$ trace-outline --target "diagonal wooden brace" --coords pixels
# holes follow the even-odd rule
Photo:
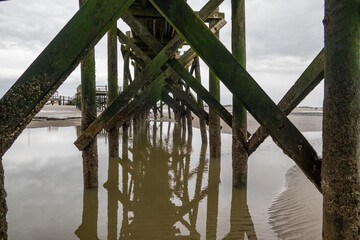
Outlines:
[[[93,141],[99,131],[104,127],[105,123],[113,117],[120,112],[120,111],[131,99],[155,74],[160,75],[162,71],[160,69],[172,56],[177,49],[177,45],[170,42],[143,70],[139,75],[141,75],[131,83],[112,103],[105,111],[101,113],[98,117],[79,137],[74,143],[78,148],[79,150],[83,150],[89,143]]]
[[[135,0],[88,0],[49,44],[37,58],[22,75],[0,101],[0,156],[2,156],[10,147],[17,137],[31,120],[37,112],[39,112],[46,102],[67,77],[75,68],[89,49],[95,46],[96,44],[120,16]]]
[[[180,63],[175,59],[170,60],[167,64],[191,87],[209,106],[211,108],[223,119],[225,123],[232,127],[232,115],[220,104],[218,100],[213,97],[187,70],[182,66],[184,65]],[[156,52],[160,48],[161,44],[154,36],[149,33],[145,27],[132,16],[128,13],[125,13],[122,18],[139,36],[144,42]],[[226,24],[225,20],[220,20],[211,30],[213,33],[222,28]],[[120,37],[124,42],[126,36],[123,34],[122,33]],[[247,146],[247,142],[243,142],[243,146]],[[189,53],[194,50],[190,49],[186,52]],[[249,132],[247,136],[252,136]],[[130,46],[131,42],[127,41]],[[246,139],[244,137],[240,139]]]
[[[201,119],[204,119],[206,122],[207,124],[209,121],[209,116],[207,112],[202,108],[201,108],[197,102],[193,99],[176,84],[171,81],[167,81],[168,85],[166,87],[171,93],[181,101],[197,116]]]
[[[285,115],[289,115],[294,108],[319,84],[324,77],[324,50],[321,51],[306,69],[296,82],[279,102],[278,107],[282,110]],[[251,137],[248,142],[248,155],[252,154],[261,144],[266,139],[269,134],[265,127],[260,126],[254,133]]]
[[[185,109],[178,104],[178,102],[171,97],[169,96],[167,91],[163,91],[162,96],[161,94],[161,99],[170,107],[176,111],[180,112],[183,117],[184,115],[185,117],[186,113]]]
[[[204,24],[202,20],[194,14],[192,10],[184,1],[170,0],[149,0],[202,58],[212,70],[255,118],[258,122],[266,128],[275,141],[289,157],[293,159],[309,179],[321,192],[321,162],[316,152],[305,138],[261,88],[249,74],[242,68],[240,64],[225,47],[209,30]]]
[[[118,114],[123,107],[129,102],[136,92],[138,92],[151,78],[161,67],[166,62],[161,62],[167,56],[169,60],[172,55],[184,42],[182,38],[176,35],[167,45],[164,49],[161,43],[157,47],[156,52],[160,52],[147,66],[144,70],[139,78],[134,80],[117,98],[104,112],[100,114],[96,120],[84,131],[74,143],[78,148],[79,150],[83,150],[89,143],[93,141],[99,131],[104,127],[105,123]],[[207,17],[223,0],[213,0],[204,6],[204,7],[199,13]],[[150,34],[147,29],[143,28],[143,34],[147,34],[148,37],[156,40],[155,37]],[[125,13],[122,17],[124,21],[124,19],[130,19],[134,18],[128,13]],[[109,124],[108,129],[109,127],[115,123]],[[143,27],[141,24],[139,26]],[[149,65],[152,63],[152,66]],[[214,7],[214,9],[210,8]]]
[[[165,83],[161,77],[155,80],[147,87],[133,100],[129,103],[124,106],[113,118],[110,123],[104,125],[104,129],[109,131],[115,127],[119,127],[132,119],[132,117],[145,111],[145,109],[150,109],[155,103],[161,99],[162,90],[164,87]]]

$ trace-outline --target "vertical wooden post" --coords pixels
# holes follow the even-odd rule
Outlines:
[[[187,117],[186,115],[187,121],[188,131],[188,135],[192,135],[193,131],[192,133],[192,117],[191,110],[189,109],[187,109]]]
[[[8,229],[6,217],[7,211],[6,194],[4,182],[4,173],[2,157],[0,155],[0,239],[8,239],[7,234],[7,227]]]
[[[200,118],[201,119],[199,119],[202,142],[203,144],[207,144],[207,137],[206,128],[206,124],[205,120]],[[199,81],[200,85],[202,80],[201,81],[200,63],[200,59],[197,55],[194,60],[195,62],[195,78]],[[203,101],[199,96],[197,100],[200,107],[204,108]]]
[[[117,24],[114,24],[110,29],[107,34],[108,40],[108,93],[108,106],[115,100],[118,95],[118,63],[117,40]],[[109,131],[109,157],[118,157],[119,153],[119,129],[115,128]]]
[[[163,118],[163,102],[164,101],[160,100],[160,118]]]
[[[155,103],[154,107],[153,105],[153,110],[154,120],[157,120],[157,103]]]
[[[115,195],[118,189],[119,175],[119,164],[118,160],[119,154],[119,129],[115,127],[109,131],[108,137],[109,139],[109,154],[108,175],[108,179],[104,186],[108,192],[108,207],[107,211],[108,217],[108,239],[117,239],[117,226],[118,224],[117,219],[118,205],[118,201]],[[107,36],[108,42],[107,46],[108,50],[108,106],[117,98],[118,94],[118,63],[117,40],[117,24],[115,23],[108,32]]]
[[[232,133],[233,134],[232,141],[232,154],[233,176],[233,187],[239,187],[246,186],[247,182],[248,155],[244,145],[241,143],[247,142],[247,112],[238,99],[233,95],[233,110]],[[245,29],[245,0],[231,0],[232,8],[232,53],[235,58],[239,61],[243,68],[246,68],[246,52]]]
[[[96,99],[95,76],[95,56],[94,49],[91,49],[88,53],[83,59],[81,63],[81,82],[82,92],[81,96],[82,98],[82,118],[81,125],[82,131],[85,131],[90,124],[97,118]],[[92,143],[91,143],[82,151],[83,163],[84,187],[90,188],[91,187],[98,187],[98,161],[97,142],[96,137]],[[80,8],[87,0],[79,0]]]
[[[140,123],[137,115],[136,114],[133,118],[133,127],[134,135],[138,133]],[[137,79],[139,76],[140,71],[139,68],[138,64],[135,60],[134,65],[134,79]]]
[[[188,106],[187,109],[186,116],[187,122],[188,132],[188,136],[192,135],[193,134],[192,127],[192,121],[193,117],[192,116],[191,110]],[[187,85],[186,87],[185,85],[186,92],[190,97],[190,89]],[[190,69],[189,70],[190,72]]]
[[[170,120],[171,118],[171,109],[169,105],[168,106],[168,116]]]
[[[323,131],[322,187],[323,195],[323,229],[324,239],[359,239],[360,233],[360,63],[359,59],[360,53],[360,2],[356,0],[347,0],[341,1],[325,0],[325,17],[324,21],[325,31],[325,85]]]
[[[129,78],[130,72],[129,74],[130,52],[130,47],[127,45],[125,45],[125,54],[123,60],[124,58],[123,79],[123,92],[128,86],[129,82]],[[122,127],[123,133],[123,135],[128,135],[128,133],[129,123],[125,123]],[[126,32],[126,34],[129,38],[130,35],[130,32]]]
[[[210,108],[209,111],[209,133],[210,151],[210,155],[215,158],[220,157],[221,151],[221,136],[220,119],[216,112]],[[220,102],[220,81],[213,71],[209,70],[209,91],[213,96],[216,99]],[[209,27],[212,28],[217,22],[217,20],[210,20],[209,23]],[[219,36],[219,31],[215,34],[218,38]],[[218,7],[215,11],[219,11]]]

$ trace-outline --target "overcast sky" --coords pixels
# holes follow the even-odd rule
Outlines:
[[[323,47],[323,28],[322,21],[324,13],[323,0],[246,0],[247,70],[272,99],[277,103]],[[76,12],[79,7],[77,0],[11,0],[0,3],[0,98],[7,91]],[[97,85],[106,85],[107,79],[107,67],[106,36],[96,45],[96,67]],[[231,0],[225,0],[220,7],[220,11],[224,12],[228,23],[220,32],[221,40],[227,48],[231,50]],[[62,95],[71,96],[75,94],[76,88],[80,83],[80,73],[78,67],[68,78],[58,91]],[[323,96],[323,85],[322,83],[300,104],[308,106],[322,106]],[[221,103],[226,104],[231,104],[231,93],[222,84],[221,89]],[[204,0],[189,0],[187,1],[194,10],[198,10],[208,1]],[[202,63],[202,76],[205,87],[208,87],[208,67]],[[122,66],[121,53],[119,57],[119,82],[121,86]],[[130,29],[119,19],[118,26],[124,31]]]

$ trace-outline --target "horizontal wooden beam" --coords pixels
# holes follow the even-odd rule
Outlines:
[[[136,32],[143,41],[156,53],[161,51],[163,47],[163,45],[149,32],[147,28],[146,28],[131,14],[129,10],[128,9],[121,17],[125,23],[126,23],[131,27],[132,31]],[[224,1],[222,0],[211,0],[198,12],[198,16],[203,20],[204,20],[213,13],[216,8]],[[181,41],[181,44],[179,44],[179,48],[184,42],[180,35],[176,35],[173,39],[173,41]]]
[[[141,19],[163,19],[163,17],[156,9],[152,8],[129,8],[129,13],[133,15],[135,17]],[[209,20],[221,20],[225,18],[225,13],[216,11],[211,14],[208,17],[205,21],[205,22],[209,22]],[[197,13],[199,12],[194,12]]]
[[[321,161],[315,151],[306,139],[267,95],[250,75],[242,68],[240,64],[226,48],[205,25],[201,19],[193,13],[192,9],[184,1],[170,0],[149,0],[168,21],[184,38],[207,64],[212,71],[219,77],[224,84],[239,100],[261,125],[265,126],[274,140],[282,149],[285,153],[295,161],[305,174],[315,185],[321,191]]]
[[[306,69],[294,84],[280,101],[277,106],[282,110],[285,115],[289,115],[294,108],[319,84],[324,77],[324,50],[321,51]],[[261,144],[268,136],[269,134],[265,127],[260,126],[254,133],[251,137],[248,142],[248,155],[252,154]]]

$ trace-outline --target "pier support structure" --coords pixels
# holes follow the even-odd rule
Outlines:
[[[333,0],[326,0],[324,24],[325,28],[325,86],[323,134],[322,188],[324,197],[323,202],[323,237],[328,240],[337,239],[359,239],[360,235],[360,58],[360,2],[356,0],[337,1]]]
[[[207,136],[206,123],[204,119],[199,119],[200,129],[202,141],[203,144],[207,144]],[[197,55],[194,60],[195,62],[195,77],[197,81],[201,84],[202,80],[201,78],[200,63],[200,59]],[[201,108],[205,108],[204,107],[203,101],[200,96],[198,96],[197,99],[198,103]]]
[[[233,102],[232,141],[232,155],[233,177],[233,186],[238,187],[245,186],[247,185],[248,155],[245,144],[247,141],[247,111],[237,97],[233,95]],[[240,63],[245,70],[246,68],[246,51],[245,28],[245,0],[231,0],[232,8],[232,54]]]
[[[81,96],[82,106],[82,113],[81,128],[84,132],[89,126],[97,117],[96,95],[95,70],[95,52],[93,47],[84,58],[81,62],[81,84],[82,92]],[[95,137],[92,142],[82,151],[83,163],[83,167],[84,187],[90,188],[98,186],[98,159],[97,144],[97,140]],[[79,0],[80,6],[84,5],[87,0]]]
[[[177,112],[177,119],[190,115],[190,111],[199,116],[201,121],[209,121],[210,156],[217,159],[220,155],[220,116],[233,130],[233,186],[246,186],[247,158],[269,134],[287,155],[295,161],[309,179],[324,195],[324,239],[358,239],[360,230],[360,163],[359,159],[360,119],[360,65],[359,60],[360,44],[360,4],[358,0],[325,0],[325,61],[323,51],[318,55],[277,106],[245,70],[245,21],[244,0],[232,0],[233,20],[232,55],[214,35],[221,27],[215,27],[220,21],[214,15],[208,20],[211,30],[203,23],[220,4],[223,0],[210,0],[199,13],[194,13],[185,1],[165,0],[136,1],[132,0],[79,0],[82,7],[5,95],[0,101],[0,158],[4,154],[29,122],[77,65],[82,60],[82,134],[75,144],[83,151],[84,167],[84,187],[97,187],[97,157],[96,136],[102,129],[118,132],[118,128],[135,117],[138,123],[145,120],[146,112],[158,102],[163,100]],[[302,134],[286,117],[305,96],[320,82],[324,75],[325,62],[325,88],[323,138],[323,161],[319,158],[316,152]],[[109,33],[109,107],[97,118],[96,114],[94,45],[112,27]],[[125,59],[124,70],[128,69],[130,54],[135,62],[134,81],[127,86],[128,74],[124,72],[124,92],[118,96],[117,77],[117,55],[116,36],[119,32],[114,24],[120,16],[130,27],[144,51],[136,49],[136,44],[130,41],[125,44]],[[209,91],[204,89],[197,74],[196,80],[187,70],[188,63],[197,53],[210,68]],[[150,24],[144,24],[144,16],[136,18],[129,9],[133,5],[145,7],[151,6],[150,16],[162,20],[160,27],[156,28],[156,20]],[[1,171],[0,196],[0,237],[6,238],[6,209],[3,176]],[[220,105],[220,79],[233,94],[233,116]],[[200,101],[196,103],[183,88],[183,83],[175,83],[177,78],[183,79],[210,107],[210,113],[205,112]],[[262,126],[247,141],[246,109]],[[177,50],[184,44],[184,40],[193,48],[179,58],[175,57]],[[209,173],[219,175],[220,161],[213,161]],[[110,148],[110,155],[118,157],[118,143]],[[210,193],[209,201],[217,201],[219,195]],[[157,30],[164,31],[165,27],[170,30],[161,37]],[[201,124],[203,142],[206,138],[203,133],[204,124]],[[195,58],[195,65],[199,68],[199,59]],[[212,184],[217,188],[220,180]],[[162,42],[166,34],[168,42]],[[168,95],[169,90],[173,95],[175,99]]]
[[[108,93],[108,106],[117,98],[118,94],[118,62],[117,39],[117,24],[114,24],[110,29],[107,34],[108,40]],[[109,131],[109,157],[119,157],[119,128],[115,127]]]
[[[220,118],[216,113],[215,111],[210,108],[209,113],[209,135],[210,151],[210,155],[215,158],[220,157],[221,151],[221,133]],[[213,96],[216,100],[220,102],[220,81],[219,79],[214,72],[210,69],[209,72],[209,91]],[[217,22],[216,20],[212,20],[208,22],[210,28],[214,26]],[[219,32],[215,34],[218,39],[220,35]],[[217,11],[220,9],[218,8],[215,10]]]

